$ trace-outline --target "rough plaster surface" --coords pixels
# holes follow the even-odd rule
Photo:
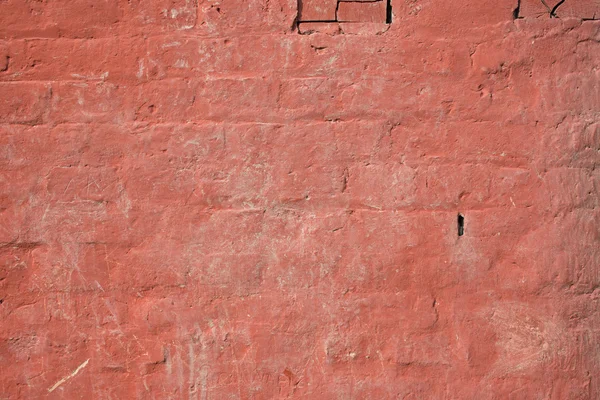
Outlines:
[[[297,0],[2,0],[0,8],[0,398],[5,399],[541,399],[600,399],[600,196],[600,21],[593,20],[599,2],[566,0],[553,18],[536,4],[524,0],[519,14],[516,1],[461,1],[393,0],[393,24],[317,24],[304,30],[297,25]],[[464,215],[464,236],[457,236],[457,213]]]

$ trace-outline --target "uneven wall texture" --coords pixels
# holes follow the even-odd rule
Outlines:
[[[380,4],[340,4],[329,21],[299,19],[297,0],[0,0],[0,398],[5,399],[523,399],[600,399],[600,35],[600,2],[567,0],[558,5],[516,0],[392,0],[392,24],[386,26]],[[458,213],[464,217],[463,236],[458,235]],[[378,10],[363,14],[363,6]]]

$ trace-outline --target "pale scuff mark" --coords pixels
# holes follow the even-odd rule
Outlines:
[[[549,318],[544,318],[541,312],[522,305],[507,305],[495,309],[491,317],[491,321],[495,327],[498,337],[499,358],[492,371],[492,376],[504,376],[508,374],[513,374],[536,367],[545,363],[550,363],[563,355],[565,334],[563,329]]]
[[[90,359],[87,359],[87,360],[77,367],[72,373],[61,379],[48,389],[49,394],[50,393],[56,389],[64,383],[78,374],[82,369],[86,367]]]
[[[139,68],[137,74],[136,72],[136,77],[139,79],[143,78],[145,66],[143,60],[139,60]]]

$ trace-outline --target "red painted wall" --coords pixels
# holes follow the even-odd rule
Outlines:
[[[600,68],[600,2],[566,0],[551,19],[548,10],[533,0],[512,1],[472,1],[393,0],[393,24],[299,22],[297,0],[2,0],[0,8],[0,399],[25,399],[589,399],[600,399]],[[344,18],[363,18],[354,3]],[[464,215],[464,235],[458,236],[457,215]]]

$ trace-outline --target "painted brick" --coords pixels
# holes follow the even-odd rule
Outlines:
[[[393,23],[404,25],[403,29],[419,34],[441,36],[448,35],[454,37],[464,37],[463,32],[467,32],[473,28],[504,23],[513,19],[513,11],[516,7],[516,1],[508,0],[483,0],[481,1],[433,3],[406,1],[393,1]]]
[[[275,34],[286,33],[290,31],[298,14],[297,5],[297,0],[277,0],[273,2],[262,0],[233,0],[229,1],[215,0],[209,0],[202,2],[198,2],[191,0],[184,0],[188,3],[193,4],[198,3],[198,15],[196,25],[193,31],[205,35],[219,37],[225,34],[243,36],[249,33],[264,34],[268,33]]]
[[[299,4],[299,21],[303,22],[306,21],[336,21],[336,12],[338,5],[338,0],[302,0]]]
[[[95,81],[104,81],[123,78],[130,79],[135,79],[139,73],[138,60],[146,55],[145,42],[141,39],[127,39],[117,41],[104,39],[85,40],[55,39],[42,39],[32,40],[10,40],[4,54],[8,57],[10,69],[0,73],[0,81],[17,81],[36,80],[47,81],[60,80]]]
[[[0,123],[13,124],[28,124],[33,125],[45,122],[52,95],[51,87],[48,83],[20,82],[18,83],[0,83],[0,90],[3,94],[0,100]]]
[[[60,36],[78,37],[85,38],[100,36],[106,36],[111,29],[115,27],[120,19],[121,13],[118,0],[75,0],[58,5],[44,1],[29,1],[9,0],[0,5],[3,17],[3,23],[0,29],[0,37],[6,38],[25,37],[49,37],[56,38]]]
[[[348,2],[340,1],[337,13],[337,20],[341,22],[373,22],[384,23],[386,22],[387,2],[382,0],[371,2]]]

